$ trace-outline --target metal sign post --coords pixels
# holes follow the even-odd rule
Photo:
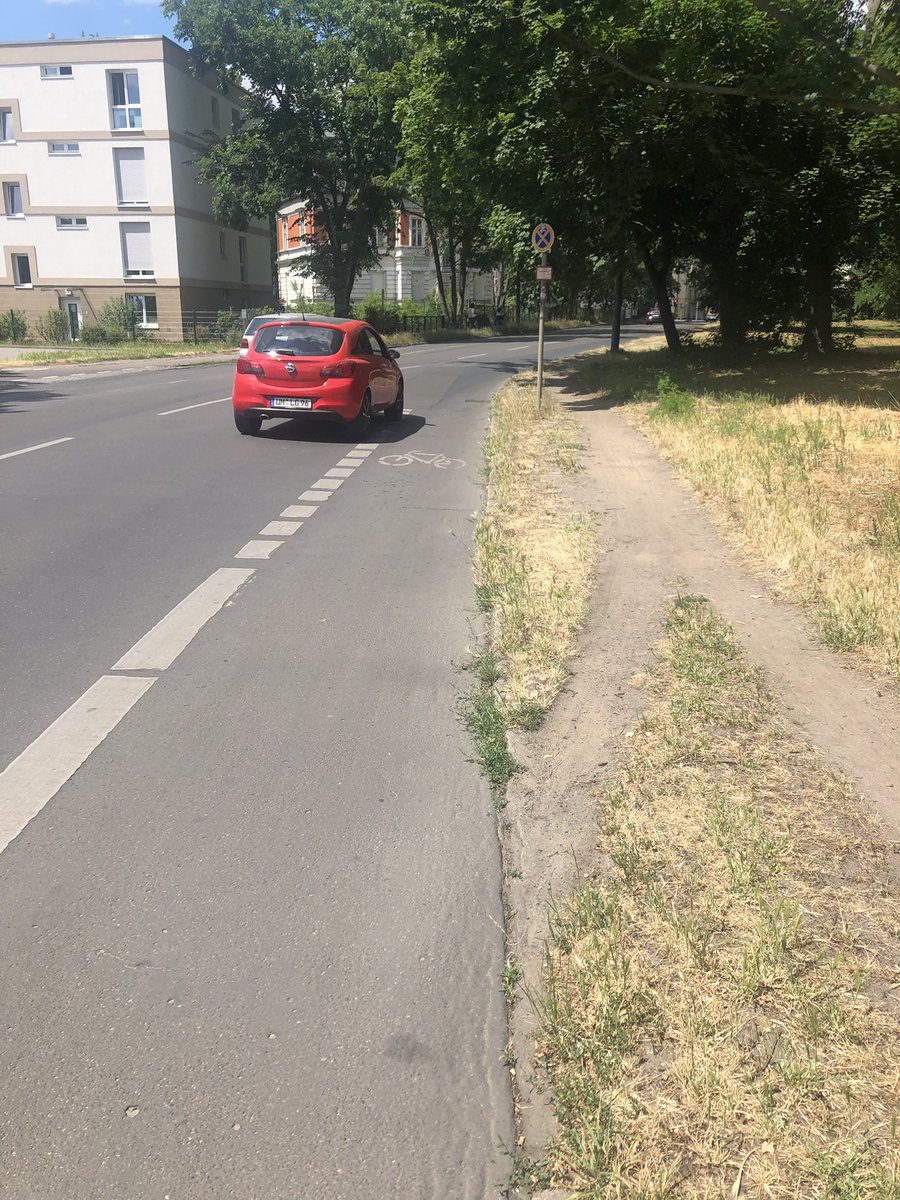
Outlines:
[[[532,231],[532,245],[541,255],[541,264],[536,270],[536,278],[540,283],[540,294],[537,373],[537,407],[540,412],[542,402],[544,363],[544,337],[547,291],[546,282],[552,278],[552,269],[548,264],[548,254],[555,239],[554,229],[545,223],[541,223]]]

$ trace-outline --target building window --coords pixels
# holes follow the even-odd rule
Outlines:
[[[88,221],[86,217],[70,216],[56,216],[56,227],[61,230],[78,229],[88,229]]]
[[[240,111],[236,108],[232,108],[231,113],[231,131],[233,135],[239,130],[240,124]]]
[[[424,220],[420,217],[412,216],[410,219],[410,239],[409,243],[411,247],[423,247],[424,243]]]
[[[32,276],[29,257],[27,254],[12,254],[12,262],[14,281],[15,287],[32,287]]]
[[[138,75],[137,71],[109,71],[109,82],[111,113],[111,129],[142,129],[142,121]]]
[[[77,142],[48,142],[48,153],[52,156],[77,155],[80,153],[80,144]]]
[[[73,69],[71,65],[41,65],[40,70],[40,75],[42,79],[48,79],[73,78]]]
[[[22,196],[21,185],[17,182],[3,182],[3,197],[5,214],[9,217],[23,217]]]
[[[288,249],[289,245],[289,222],[287,216],[282,216],[280,219],[281,231],[281,249],[284,250]]]
[[[226,239],[226,235],[224,231],[219,231],[219,249],[220,257],[225,258],[227,257]]]
[[[126,302],[133,308],[139,325],[144,328],[158,328],[157,299],[154,294],[126,294]]]
[[[152,262],[152,246],[149,222],[137,222],[133,223],[122,223],[120,227],[121,231],[124,278],[142,277],[152,277],[154,273]]]
[[[12,109],[8,108],[0,108],[0,143],[7,142],[15,142],[15,137],[12,115]]]
[[[246,282],[247,278],[247,246],[246,237],[242,236],[238,238],[239,252],[240,278],[241,282]]]
[[[144,150],[140,148],[114,148],[113,153],[117,192],[119,206],[147,206],[148,202]]]
[[[219,99],[214,96],[211,99],[211,116],[213,128],[218,129],[220,124],[220,110]]]

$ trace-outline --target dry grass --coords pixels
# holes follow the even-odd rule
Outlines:
[[[522,374],[495,394],[490,430],[485,446],[487,474],[486,502],[476,528],[475,578],[478,601],[489,614],[489,649],[499,712],[504,723],[533,727],[543,715],[565,679],[589,593],[593,541],[589,521],[562,495],[561,476],[577,470],[577,430],[573,419],[549,402],[537,413],[534,375]]]
[[[656,668],[647,682],[651,706],[630,739],[621,778],[604,793],[601,845],[610,867],[603,881],[584,886],[552,915],[542,994],[536,1001],[543,1028],[539,1050],[553,1089],[560,1132],[549,1159],[555,1181],[578,1197],[770,1197],[774,1200],[888,1200],[900,1196],[900,908],[884,845],[852,795],[807,746],[787,738],[761,677],[741,659],[729,630],[701,600],[681,596],[671,610]]]
[[[873,325],[856,349],[819,365],[788,354],[758,356],[737,363],[718,352],[696,349],[680,363],[672,363],[658,350],[632,352],[623,364],[606,358],[576,368],[576,381],[596,396],[630,403],[627,412],[707,503],[725,528],[763,572],[774,574],[780,592],[807,605],[824,641],[835,648],[857,652],[870,663],[900,676],[900,338],[894,330]]]

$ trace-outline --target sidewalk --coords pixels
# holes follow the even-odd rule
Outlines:
[[[106,359],[96,363],[91,362],[51,364],[20,363],[9,357],[9,352],[16,351],[20,354],[41,348],[35,347],[0,347],[0,385],[3,380],[12,378],[51,382],[74,378],[78,379],[99,376],[149,372],[221,364],[233,364],[237,357],[237,350],[226,353],[187,355],[142,360],[136,359]]]

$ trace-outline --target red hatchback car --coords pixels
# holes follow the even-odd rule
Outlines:
[[[304,320],[275,320],[258,328],[247,353],[237,361],[232,396],[235,425],[241,434],[257,434],[264,419],[300,416],[343,423],[353,440],[366,440],[374,413],[383,412],[390,420],[401,420],[404,407],[404,379],[395,361],[399,353],[388,349],[374,329],[363,321],[326,317],[310,317]]]

